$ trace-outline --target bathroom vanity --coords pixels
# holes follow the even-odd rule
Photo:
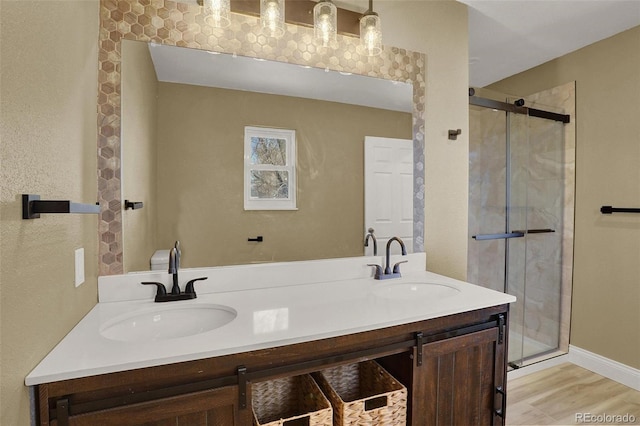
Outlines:
[[[260,381],[312,372],[339,365],[374,359],[408,388],[408,425],[450,424],[504,424],[508,307],[515,297],[424,271],[424,255],[411,255],[401,278],[384,281],[373,280],[371,264],[379,259],[359,258],[217,268],[183,271],[186,280],[207,273],[196,300],[153,304],[151,289],[135,283],[156,273],[107,277],[100,282],[100,302],[28,376],[25,384],[36,386],[37,411],[40,425],[184,425],[252,425],[251,384]],[[145,335],[133,331],[148,313],[161,324],[167,312],[186,309],[189,313],[201,309],[228,309],[234,317],[225,324],[208,330],[186,329],[183,335],[154,334],[153,324],[142,325]],[[264,277],[257,285],[254,277]],[[161,330],[173,328],[166,323]]]

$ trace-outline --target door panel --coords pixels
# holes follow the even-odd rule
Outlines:
[[[412,413],[413,425],[486,425],[503,423],[502,418],[495,415],[496,403],[502,403],[495,398],[495,388],[503,385],[504,353],[502,349],[504,345],[498,342],[498,327],[423,345],[423,365],[414,367],[414,392],[412,396]]]
[[[366,136],[365,141],[365,234],[369,228],[373,228],[380,248],[384,247],[389,238],[398,235],[404,242],[408,253],[413,249],[413,140],[374,137]],[[394,244],[391,253],[400,254],[399,246]],[[372,254],[370,246],[364,252],[368,255]],[[378,254],[383,254],[381,249]]]

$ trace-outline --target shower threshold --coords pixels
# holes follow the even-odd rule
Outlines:
[[[527,357],[522,359],[520,364],[513,361],[509,361],[507,371],[513,371],[522,369],[526,369],[526,367],[542,362],[547,361],[553,358],[568,354],[567,352],[556,348],[548,351]]]
[[[530,337],[524,337],[518,332],[511,330],[510,335],[509,353],[508,362],[509,370],[516,369],[566,353],[562,351],[557,347],[549,346]]]

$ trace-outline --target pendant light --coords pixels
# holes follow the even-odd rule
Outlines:
[[[285,31],[285,0],[260,0],[260,19],[262,28],[264,33],[272,37],[281,37]]]
[[[328,47],[330,43],[336,40],[337,28],[337,8],[331,0],[324,0],[317,3],[313,8],[314,22],[314,34],[316,42],[324,47]]]
[[[369,0],[369,8],[360,20],[360,30],[361,46],[363,53],[369,56],[376,56],[380,54],[382,50],[382,41],[381,22],[377,13],[373,11],[373,0]]]
[[[227,28],[230,24],[230,0],[203,0],[204,11],[205,15],[205,21],[214,28]]]

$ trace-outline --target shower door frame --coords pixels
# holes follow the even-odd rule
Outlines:
[[[490,239],[504,239],[505,243],[504,250],[505,273],[504,278],[504,292],[508,291],[508,285],[510,281],[509,270],[509,263],[510,239],[524,237],[529,233],[539,233],[556,232],[550,229],[529,229],[525,213],[525,226],[523,231],[513,231],[511,225],[511,215],[509,211],[511,204],[511,196],[512,174],[510,170],[511,166],[511,113],[556,121],[566,124],[571,123],[570,114],[562,114],[525,106],[523,100],[519,100],[513,103],[504,102],[477,96],[470,89],[469,104],[472,105],[506,112],[506,167],[505,171],[506,175],[505,202],[506,207],[505,220],[505,234],[484,234],[472,236],[475,240]],[[559,306],[561,311],[559,316],[558,345],[555,349],[525,357],[521,350],[516,363],[511,366],[517,368],[564,353],[568,352],[568,321],[567,329],[563,331],[564,315],[562,311],[567,304],[562,302],[563,298],[571,296],[563,293],[563,277],[561,271],[559,283],[559,294],[561,299]],[[523,275],[523,292],[526,288],[526,280]],[[566,175],[563,180],[566,186]],[[525,241],[524,251],[527,250]],[[524,314],[526,306],[522,309]],[[564,266],[563,260],[560,267]]]
[[[559,121],[565,124],[572,122],[569,114],[561,114],[552,112],[529,107],[521,106],[509,103],[481,97],[473,95],[469,97],[469,104],[482,107],[495,109],[518,114],[524,114],[529,116]]]

